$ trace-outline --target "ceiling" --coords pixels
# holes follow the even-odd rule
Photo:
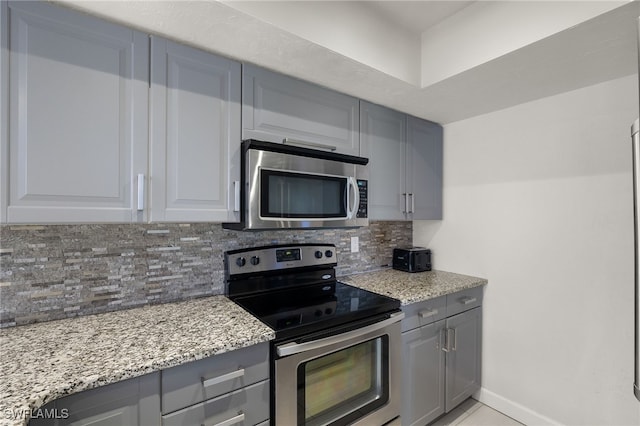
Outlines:
[[[407,29],[417,35],[421,34],[428,29],[451,16],[475,2],[475,1],[452,0],[446,1],[425,1],[386,0],[382,1],[363,1],[363,2],[387,17],[391,21],[398,25]]]
[[[637,20],[640,13],[640,2],[575,1],[557,2],[517,1],[329,1],[265,1],[261,8],[251,10],[246,1],[121,1],[51,0],[196,47],[312,82],[353,96],[443,124],[457,121],[549,96],[637,73]],[[417,62],[417,69],[461,60],[509,43],[531,30],[546,26],[552,28],[544,35],[523,41],[489,57],[477,58],[445,76],[425,83],[424,76],[408,80],[382,67],[396,61],[390,59],[403,44],[415,41],[417,55],[404,55]],[[561,3],[572,12],[602,7],[600,11],[580,16],[575,25],[556,26],[556,16],[545,12]],[[438,32],[446,41],[458,36],[458,45],[441,51],[424,61],[424,47],[425,40]],[[369,63],[355,56],[362,46],[375,49],[386,42],[377,59]],[[326,35],[334,36],[334,46],[311,37]],[[492,12],[491,20],[479,22],[477,12]],[[341,46],[354,41],[354,54],[340,50]],[[494,37],[489,44],[477,40],[494,31]],[[494,12],[509,8],[512,13],[508,19]],[[405,32],[389,42],[395,36],[393,26]],[[303,18],[294,22],[297,28],[287,27],[295,18]],[[464,32],[475,26],[475,33]]]

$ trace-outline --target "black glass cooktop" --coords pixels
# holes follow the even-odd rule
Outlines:
[[[287,338],[306,334],[395,311],[400,308],[400,302],[395,299],[360,289],[338,281],[311,285],[299,288],[234,298],[234,301],[262,321],[276,332],[276,338]]]

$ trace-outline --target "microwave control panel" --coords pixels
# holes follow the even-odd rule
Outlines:
[[[357,182],[360,198],[358,209],[356,216],[358,218],[368,218],[368,181],[366,180],[357,179]]]

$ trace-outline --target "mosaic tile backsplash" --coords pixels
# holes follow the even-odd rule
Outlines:
[[[0,328],[129,308],[156,303],[164,303],[224,293],[223,253],[227,250],[261,245],[318,242],[336,244],[338,256],[337,276],[373,270],[390,265],[393,247],[412,244],[412,222],[373,221],[368,228],[348,229],[243,232],[222,229],[221,224],[209,223],[187,224],[135,224],[15,226],[5,225],[0,227]],[[351,239],[359,236],[360,252],[350,253]]]

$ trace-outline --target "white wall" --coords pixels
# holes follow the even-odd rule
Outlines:
[[[420,37],[394,24],[378,10],[363,2],[351,1],[249,1],[226,0],[227,5],[263,20],[320,45],[416,86],[420,85]]]
[[[425,87],[485,63],[588,20],[627,3],[619,0],[582,1],[578,0],[562,1],[478,1],[424,32],[421,37],[421,86]]]
[[[640,403],[633,396],[633,237],[630,125],[638,113],[637,76],[631,76],[543,99],[445,126],[444,173],[444,221],[414,223],[414,243],[432,248],[434,268],[485,277],[489,280],[485,295],[483,335],[483,386],[480,399],[528,425],[558,423],[572,425],[640,425]]]

